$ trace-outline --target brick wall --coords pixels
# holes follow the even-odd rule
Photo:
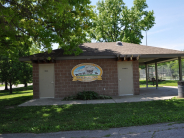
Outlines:
[[[33,62],[33,97],[34,99],[38,99],[39,97],[39,64],[34,64]]]
[[[133,76],[134,90],[134,95],[139,95],[140,94],[139,81],[139,62],[137,61],[133,61]]]
[[[116,59],[94,59],[86,60],[88,59],[84,60],[64,60],[56,61],[55,66],[55,98],[59,98],[67,96],[75,95],[77,93],[84,90],[87,91],[87,90],[94,91],[100,94],[112,96],[114,95],[118,95],[118,82],[117,67],[117,63]],[[97,80],[92,82],[88,82],[72,81],[71,71],[73,67],[82,63],[93,63],[99,65],[102,69],[103,71],[102,80]],[[104,89],[105,87],[105,91]]]
[[[89,60],[62,60],[58,61],[54,64],[55,76],[55,98],[61,98],[67,96],[75,95],[77,93],[81,91],[86,90],[94,91],[100,94],[112,96],[114,95],[118,95],[118,76],[117,63],[116,59],[93,59]],[[101,67],[103,71],[102,80],[97,80],[92,82],[88,82],[72,81],[71,71],[73,67],[82,63],[93,63],[98,65]],[[33,64],[33,98],[35,99],[39,98],[39,64]],[[139,62],[137,61],[133,61],[133,73],[134,91],[134,95],[136,95],[140,94],[139,83]]]

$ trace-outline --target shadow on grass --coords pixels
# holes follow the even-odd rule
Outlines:
[[[33,98],[33,95],[32,86],[29,86],[25,88],[24,87],[20,88],[13,88],[13,93],[11,94],[9,94],[9,91],[5,90],[0,91],[0,108],[5,108],[7,106],[16,106],[24,102]]]
[[[27,101],[32,99],[33,97],[33,95],[27,95],[23,96],[15,97],[11,98],[13,97],[8,98],[0,99],[0,108],[5,108],[7,106],[16,106]]]
[[[33,90],[33,86],[28,86],[28,87],[14,88],[12,90],[12,94],[10,94],[9,90],[0,90],[0,96],[11,95],[16,94],[20,94],[29,93],[31,92],[27,92],[25,91],[32,90]]]
[[[184,100],[172,99],[173,100],[159,101],[144,102],[132,103],[124,103],[102,104],[76,105],[47,106],[17,107],[13,109],[3,109],[1,116],[3,119],[0,120],[0,133],[11,133],[28,132],[35,133],[52,132],[74,130],[85,130],[104,129],[116,127],[123,127],[141,125],[146,125],[158,123],[180,121],[184,121]]]

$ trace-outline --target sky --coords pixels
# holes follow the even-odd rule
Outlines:
[[[152,46],[166,48],[180,50],[184,50],[184,0],[158,0],[160,1],[152,0],[147,0],[148,8],[145,10],[151,11],[149,10],[154,10],[155,22],[156,24],[147,32],[147,44],[148,46]],[[125,4],[130,9],[133,5],[133,0],[123,0]],[[141,45],[146,45],[146,33],[142,31],[143,37]],[[99,1],[97,0],[91,0],[91,5],[95,5]]]

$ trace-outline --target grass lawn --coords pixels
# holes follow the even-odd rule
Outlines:
[[[179,86],[177,84],[178,80],[167,80],[163,81],[159,81],[158,84],[159,87],[168,86]],[[140,86],[140,88],[145,87],[146,87],[146,80],[139,80]],[[148,87],[152,87],[156,87],[156,82],[154,82],[154,86],[153,86],[153,82],[148,82]]]
[[[116,127],[123,127],[141,125],[146,125],[158,123],[169,122],[180,122],[184,121],[184,99],[174,99],[162,101],[154,101],[133,103],[101,104],[77,105],[46,106],[19,107],[16,106],[17,105],[26,101],[32,98],[32,88],[33,87],[29,86],[28,90],[18,89],[14,90],[13,94],[9,95],[6,91],[0,91],[0,133],[24,133],[28,132],[33,133],[52,132],[74,130],[83,130],[106,129]],[[11,106],[15,106],[14,108],[6,108]]]
[[[6,86],[3,84],[4,85],[0,84],[0,87]]]

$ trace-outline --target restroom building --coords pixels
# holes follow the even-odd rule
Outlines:
[[[84,91],[94,91],[102,95],[114,96],[135,95],[139,95],[140,91],[139,86],[139,65],[144,65],[155,64],[156,69],[157,71],[157,63],[162,62],[178,59],[179,63],[179,72],[180,80],[182,80],[181,58],[184,57],[184,52],[176,50],[141,45],[122,42],[106,42],[102,43],[84,43],[79,46],[82,50],[84,52],[77,56],[73,55],[64,55],[64,49],[58,49],[54,50],[49,54],[46,52],[20,58],[19,60],[25,62],[31,62],[33,65],[33,98],[61,98],[74,95],[79,92]],[[156,84],[158,88],[158,75],[156,71]],[[49,56],[51,59],[47,60]]]

